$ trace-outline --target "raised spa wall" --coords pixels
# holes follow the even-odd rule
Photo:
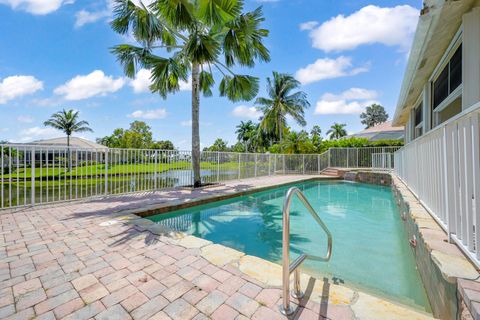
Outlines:
[[[392,183],[392,176],[387,172],[366,171],[362,170],[350,170],[338,169],[338,175],[345,180],[353,181],[357,182],[373,184],[386,186],[390,186]]]
[[[480,301],[480,291],[474,292],[467,288],[471,296],[465,295],[465,284],[469,287],[480,288],[478,280],[479,275],[478,271],[455,244],[449,243],[447,234],[433,218],[414,195],[398,177],[392,175],[391,179],[393,192],[401,215],[405,222],[405,227],[416,261],[417,267],[423,282],[434,316],[441,319],[480,319],[476,300]]]

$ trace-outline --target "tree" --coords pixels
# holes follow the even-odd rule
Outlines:
[[[152,149],[167,150],[175,150],[174,144],[169,140],[159,140],[161,141],[156,141],[152,143],[151,147]]]
[[[145,122],[141,121],[135,121],[130,124],[129,130],[124,131],[123,138],[122,136],[124,148],[141,148],[146,149],[151,148],[153,141],[153,135],[150,127]]]
[[[240,153],[246,152],[245,145],[243,143],[239,142],[238,142],[230,147],[231,152],[235,152]]]
[[[318,125],[314,125],[311,130],[310,133],[312,137],[318,136],[316,137],[321,137],[321,131],[322,133],[320,126]]]
[[[331,140],[334,139],[338,139],[346,136],[347,134],[346,129],[345,131],[346,124],[344,124],[334,123],[327,132],[327,134]]]
[[[97,138],[97,142],[110,148],[125,148],[148,149],[175,150],[175,148],[172,142],[168,140],[162,141],[154,141],[151,127],[142,121],[135,121],[130,124],[128,129],[116,128],[112,135],[99,138]]]
[[[321,130],[320,126],[316,125],[314,125],[311,130],[310,132],[312,144],[313,144],[317,152],[321,149],[321,145],[323,140],[321,134],[322,131]]]
[[[245,147],[245,150],[248,151],[248,145],[251,140],[256,133],[257,128],[255,124],[250,120],[245,122],[241,120],[240,124],[235,127],[238,129],[234,132],[237,134],[237,139],[238,141],[243,143]]]
[[[190,73],[192,80],[192,162],[194,177],[194,187],[200,186],[200,151],[199,118],[200,92],[205,96],[212,96],[212,88],[215,83],[212,68],[217,69],[222,76],[219,86],[220,95],[225,96],[232,101],[251,100],[258,94],[258,78],[252,76],[236,74],[232,69],[235,65],[253,67],[256,60],[270,61],[269,50],[262,43],[263,39],[268,36],[268,30],[259,27],[264,20],[261,8],[243,13],[243,0],[176,0],[155,0],[148,7],[141,3],[137,5],[131,0],[115,0],[114,19],[111,23],[113,30],[122,35],[132,35],[137,45],[123,44],[113,47],[112,51],[117,57],[127,76],[133,78],[140,67],[151,71],[151,81],[150,90],[166,98],[167,94],[178,91],[180,81],[186,81]]]
[[[302,91],[291,93],[301,85],[292,75],[273,72],[273,79],[267,77],[267,90],[268,98],[261,97],[257,98],[255,104],[258,105],[263,113],[260,124],[260,129],[268,133],[274,133],[281,145],[284,131],[287,126],[286,121],[286,116],[289,115],[301,126],[305,126],[306,122],[304,116],[305,109],[309,107],[310,103],[308,102],[306,93]]]
[[[366,111],[360,114],[360,118],[362,119],[361,123],[365,125],[366,125],[366,129],[385,122],[388,120],[388,115],[385,110],[384,107],[378,104],[373,104],[370,106],[366,107]]]
[[[67,135],[67,147],[71,146],[70,145],[70,137],[73,133],[80,132],[94,132],[89,126],[89,122],[83,120],[79,121],[79,112],[72,109],[68,110],[63,109],[63,110],[53,114],[48,120],[44,122],[44,126],[48,126],[61,131]]]
[[[204,149],[204,151],[209,151],[224,152],[229,151],[228,144],[228,142],[220,138],[217,138],[214,142],[212,146],[209,147]]]
[[[283,143],[282,149],[285,153],[289,154],[310,153],[314,151],[314,147],[312,142],[309,138],[307,132],[303,131],[298,132],[292,131],[287,134]]]

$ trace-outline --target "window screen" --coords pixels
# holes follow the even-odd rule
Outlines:
[[[453,92],[462,82],[462,46],[461,44],[452,57],[450,61],[450,88],[449,93]]]
[[[435,81],[433,85],[434,89],[433,105],[433,109],[434,109],[444,100],[448,97],[449,93],[448,87],[449,83],[448,80],[449,66],[447,65],[442,71],[438,77]]]
[[[415,110],[415,126],[418,126],[423,120],[423,111],[422,104],[420,104]]]
[[[437,78],[433,83],[433,110],[452,93],[462,82],[462,45],[460,45],[455,52],[448,63],[444,68]]]

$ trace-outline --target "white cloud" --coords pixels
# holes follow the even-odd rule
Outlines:
[[[251,119],[258,120],[262,113],[258,109],[254,107],[250,107],[242,105],[240,105],[235,107],[232,111],[232,115],[239,118],[246,118]]]
[[[43,107],[49,107],[58,106],[62,104],[63,103],[62,99],[56,97],[54,98],[48,98],[36,99],[32,99],[31,103],[32,103],[35,105]]]
[[[81,10],[75,14],[75,27],[77,28],[81,27],[86,24],[93,23],[101,19],[106,18],[111,16],[111,10],[106,9],[108,10],[94,11]]]
[[[21,130],[20,133],[20,137],[21,137],[18,141],[23,142],[34,140],[46,139],[51,138],[57,137],[62,135],[63,134],[59,131],[49,127],[40,127],[36,126],[38,127],[33,127]]]
[[[27,95],[33,94],[35,92],[43,89],[43,83],[34,77],[32,76],[15,75],[3,79],[0,83],[0,104],[4,104],[10,100]]]
[[[295,75],[296,79],[300,81],[303,85],[322,80],[354,75],[368,71],[369,67],[367,65],[360,67],[353,67],[350,57],[341,56],[335,59],[326,58],[318,59],[312,64],[310,64],[305,67],[298,70]]]
[[[316,21],[309,21],[307,22],[301,23],[299,26],[300,30],[311,30],[317,26],[318,26],[319,23]]]
[[[104,8],[100,10],[91,10],[83,9],[79,11],[75,14],[76,18],[75,25],[76,28],[82,27],[83,25],[96,22],[100,20],[107,19],[111,19],[113,15],[114,5],[114,0],[106,0],[105,3]],[[132,1],[139,6],[141,1],[145,6],[149,6],[154,0],[136,0]]]
[[[17,121],[23,123],[30,123],[34,122],[34,118],[30,116],[26,115],[21,115],[17,117]]]
[[[137,73],[134,79],[130,81],[130,86],[134,89],[132,90],[136,93],[150,92],[149,86],[151,85],[151,71],[146,69],[140,69]],[[191,82],[192,80],[190,76],[187,81],[180,81],[179,83],[180,91],[190,91],[191,89]]]
[[[181,120],[180,125],[186,127],[191,127],[192,125],[192,120],[184,120],[186,121],[182,121]]]
[[[331,101],[338,100],[370,100],[375,99],[378,95],[377,91],[360,88],[351,88],[339,94],[335,94],[327,93],[322,96],[322,99],[325,100]]]
[[[100,95],[103,96],[109,93],[115,92],[122,88],[125,83],[125,79],[120,77],[120,78],[115,79],[111,76],[106,76],[102,70],[96,70],[87,75],[79,75],[70,80],[63,85],[57,87],[54,91],[55,94],[63,96],[66,100],[81,100]]]
[[[149,92],[149,87],[151,83],[150,79],[151,75],[151,74],[150,70],[144,69],[140,69],[137,73],[134,79],[130,81],[130,85],[135,93]]]
[[[378,102],[374,100],[378,95],[377,91],[360,88],[351,88],[339,94],[325,93],[316,104],[314,114],[320,115],[333,114],[359,114],[365,110],[365,107]]]
[[[389,46],[399,46],[403,51],[408,51],[415,30],[419,15],[419,11],[408,5],[402,5],[390,8],[388,7],[383,8],[373,5],[368,5],[348,16],[339,15],[330,19],[311,31],[310,36],[313,43],[313,47],[323,50],[327,52],[332,51],[351,50],[361,45],[367,44],[380,43]]]
[[[167,113],[166,109],[162,108],[158,109],[148,110],[137,110],[127,116],[131,118],[142,119],[151,120],[158,119],[162,119],[166,117]]]
[[[10,6],[12,9],[25,11],[35,15],[44,15],[55,11],[59,9],[63,5],[68,4],[72,4],[75,0],[0,0],[0,4],[4,4]]]
[[[190,77],[186,80],[188,81],[183,81],[183,80],[179,82],[180,91],[191,91],[192,85],[192,78]]]

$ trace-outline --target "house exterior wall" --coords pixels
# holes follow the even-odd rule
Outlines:
[[[464,14],[462,18],[462,24],[458,32],[460,33],[460,41],[462,44],[462,73],[461,106],[458,106],[459,101],[452,101],[452,105],[449,109],[438,112],[439,116],[436,123],[434,121],[434,115],[432,109],[432,88],[433,76],[438,70],[432,72],[431,78],[425,83],[415,106],[409,113],[409,117],[405,127],[405,142],[409,143],[417,138],[415,131],[415,114],[414,110],[421,101],[423,108],[423,116],[422,135],[438,126],[447,117],[451,117],[457,111],[465,111],[476,103],[480,101],[480,7],[474,7],[472,10]],[[437,69],[442,66],[449,57],[450,51],[453,43],[457,41],[456,37],[451,39],[452,43],[444,54],[444,56],[437,67]]]

